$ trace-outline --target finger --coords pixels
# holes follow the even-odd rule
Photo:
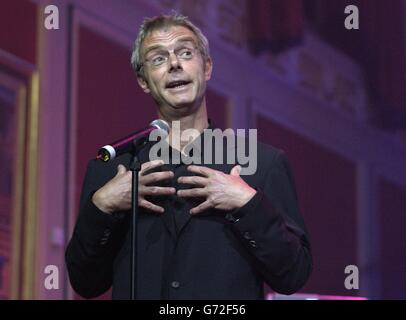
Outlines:
[[[141,174],[145,174],[145,172],[154,168],[156,168],[164,164],[164,161],[160,159],[156,159],[158,160],[153,160],[142,164],[141,166],[141,170],[140,172]]]
[[[124,166],[121,164],[120,163],[117,167],[117,175],[123,174],[126,173],[127,170],[126,170],[125,166]]]
[[[139,206],[152,211],[159,213],[164,213],[164,209],[163,208],[152,203],[144,199],[143,199],[139,201]]]
[[[211,203],[207,200],[206,201],[197,206],[198,207],[193,208],[190,210],[190,214],[194,215],[202,212],[211,208],[212,207]]]
[[[206,186],[208,182],[208,179],[203,177],[197,176],[187,176],[183,177],[179,177],[177,181],[178,181],[178,183],[184,184],[197,185]]]
[[[200,174],[204,176],[209,177],[213,175],[216,171],[216,170],[211,169],[207,167],[201,166],[190,165],[187,169],[192,172]]]
[[[173,172],[169,171],[166,171],[162,172],[156,172],[150,173],[140,177],[140,182],[145,185],[157,182],[164,180],[173,178],[174,174]]]
[[[230,173],[230,175],[235,176],[239,176],[241,171],[241,166],[239,165],[237,165],[233,167]]]
[[[176,189],[171,187],[160,187],[152,186],[150,187],[144,187],[142,190],[142,195],[150,195],[154,196],[163,195],[169,195],[174,194],[176,193]]]
[[[207,190],[204,188],[191,188],[193,189],[179,190],[177,191],[177,195],[181,197],[203,197],[207,196]]]

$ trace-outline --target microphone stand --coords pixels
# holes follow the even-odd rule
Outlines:
[[[132,158],[129,166],[132,173],[132,195],[131,199],[132,211],[131,233],[130,254],[130,266],[131,270],[130,275],[130,300],[135,300],[136,296],[137,280],[137,254],[138,220],[138,183],[139,173],[141,169],[141,163],[139,162],[138,155],[139,152],[146,142],[145,138],[141,139],[135,139],[133,142],[133,147]]]

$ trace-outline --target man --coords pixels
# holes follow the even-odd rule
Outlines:
[[[188,165],[171,163],[165,164],[160,160],[150,160],[149,153],[153,143],[149,143],[140,151],[141,171],[139,177],[139,205],[137,283],[137,299],[264,299],[264,282],[277,292],[291,294],[303,286],[311,272],[312,260],[307,232],[298,208],[293,179],[283,152],[269,146],[258,145],[257,170],[255,174],[240,177],[241,167],[237,164]],[[131,174],[128,168],[131,155],[125,154],[107,163],[90,161],[84,183],[78,220],[66,252],[66,261],[71,283],[76,292],[86,298],[97,297],[112,286],[114,299],[129,299],[130,263],[129,237]],[[213,66],[207,40],[198,28],[182,15],[172,15],[146,19],[141,27],[133,49],[132,64],[136,71],[139,84],[146,93],[151,95],[157,104],[159,117],[170,123],[179,120],[181,132],[192,128],[202,132],[211,126],[208,122],[205,97],[206,83],[210,79]],[[173,152],[184,152],[188,142],[180,141],[171,130],[168,141]],[[226,152],[235,152],[226,148]]]

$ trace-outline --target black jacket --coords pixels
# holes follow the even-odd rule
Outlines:
[[[172,200],[157,199],[165,208],[165,214],[159,215],[140,209],[138,230],[137,299],[264,299],[264,283],[268,284],[274,291],[285,294],[294,293],[303,286],[311,273],[312,260],[309,240],[304,222],[299,211],[293,177],[284,152],[258,142],[258,153],[257,170],[255,174],[242,177],[249,185],[257,189],[257,194],[233,215],[238,221],[232,222],[223,210],[210,210],[204,214],[190,216],[189,209],[197,204],[196,200],[187,200],[180,204],[174,195]],[[116,174],[118,163],[129,167],[130,155],[125,154],[107,163],[93,161],[89,162],[81,196],[80,212],[73,234],[66,251],[66,263],[71,284],[75,291],[85,298],[96,297],[113,286],[113,299],[129,299],[130,255],[129,251],[130,235],[130,212],[119,212],[112,215],[101,212],[91,201],[92,194]],[[229,173],[233,164],[214,164],[207,167]],[[148,146],[141,151],[139,158],[142,163],[148,161]],[[175,172],[176,176],[170,184],[178,188],[176,181],[178,175],[191,174],[182,169]],[[165,170],[175,168],[168,166]]]

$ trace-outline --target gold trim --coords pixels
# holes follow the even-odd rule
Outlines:
[[[36,281],[36,261],[38,261],[36,248],[37,244],[38,195],[38,191],[39,135],[39,74],[33,65],[0,49],[0,64],[8,66],[15,76],[11,75],[11,87],[16,94],[15,106],[17,110],[16,129],[16,140],[15,159],[13,169],[13,185],[11,225],[10,269],[10,288],[9,295],[10,299],[33,299],[36,295],[35,287]],[[40,25],[40,16],[38,16],[38,28]]]
[[[37,211],[38,198],[37,200],[38,189],[37,185],[38,181],[38,150],[39,118],[39,75],[37,71],[32,74],[29,84],[29,93],[30,99],[28,103],[29,107],[29,113],[27,126],[28,128],[28,139],[26,161],[26,191],[25,195],[26,211],[24,226],[24,234],[23,271],[23,278],[22,299],[33,299],[34,297],[36,267],[35,263],[36,235]]]
[[[24,203],[23,199],[24,195],[23,184],[24,186],[24,152],[26,108],[27,94],[26,87],[23,86],[18,89],[16,105],[17,109],[17,147],[15,155],[14,173],[13,196],[12,225],[11,230],[12,234],[11,259],[11,275],[10,298],[14,300],[20,298],[21,272],[21,249],[23,229],[22,228],[22,219]]]
[[[38,69],[29,76],[29,93],[27,125],[26,136],[27,140],[26,147],[26,179],[25,208],[23,260],[22,295],[22,299],[32,299],[36,298],[38,294],[36,285],[37,279],[37,271],[39,267],[37,264],[40,259],[40,249],[38,246],[38,224],[39,218],[38,214],[39,196],[39,178],[38,174],[39,154],[39,109],[40,81]],[[38,4],[36,14],[37,14],[36,33],[37,39],[36,46],[36,66],[40,66],[43,53],[43,19],[44,5]]]
[[[40,177],[39,179],[40,147],[39,143],[40,135],[40,97],[41,93],[40,90],[41,82],[40,73],[44,68],[44,64],[48,63],[44,57],[45,43],[45,32],[49,31],[44,28],[44,11],[47,4],[37,4],[37,30],[36,35],[37,39],[36,46],[36,61],[37,71],[33,76],[33,82],[36,84],[33,87],[33,95],[32,106],[35,110],[36,128],[36,135],[37,137],[34,143],[36,147],[35,154],[36,165],[35,168],[35,180],[37,183],[35,198],[37,202],[35,204],[35,213],[33,219],[35,220],[32,231],[32,242],[34,246],[32,253],[36,255],[32,257],[31,279],[32,287],[32,294],[34,299],[41,297],[41,285],[43,286],[41,274],[43,274],[40,270],[43,262],[44,254],[47,250],[47,243],[42,243],[41,240],[40,233],[46,231],[41,229],[41,222],[43,218],[39,210],[42,199],[41,194]]]

